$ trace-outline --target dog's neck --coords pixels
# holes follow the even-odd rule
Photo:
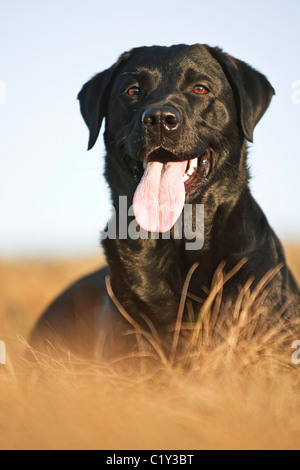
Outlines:
[[[226,171],[222,168],[222,181],[216,173],[211,181],[193,204],[204,204],[204,245],[202,249],[189,251],[185,249],[187,240],[183,239],[179,240],[172,238],[168,240],[161,239],[137,240],[117,238],[113,239],[107,238],[103,243],[108,262],[111,268],[113,289],[119,300],[131,315],[138,316],[140,312],[148,315],[152,320],[167,324],[175,318],[182,289],[187,274],[193,263],[200,263],[197,272],[197,286],[191,284],[194,294],[204,298],[209,290],[214,272],[222,261],[233,264],[238,262],[247,251],[247,240],[246,228],[242,227],[243,211],[240,201],[251,197],[248,187],[249,176],[246,161],[246,144],[239,148],[240,155],[236,157],[237,164],[227,165]],[[106,173],[112,188],[120,188],[121,194],[112,193],[112,198],[118,220],[120,213],[119,196],[125,192],[124,181],[121,177],[124,167],[118,175],[118,170],[113,171],[107,167]],[[229,215],[241,220],[241,233],[233,234],[230,229]],[[132,180],[132,188],[126,188],[129,200],[131,201],[137,184]],[[236,258],[229,259],[234,238]],[[157,272],[160,272],[160,281],[157,285]],[[228,192],[229,183],[236,185]],[[127,224],[132,223],[132,217],[127,217]]]

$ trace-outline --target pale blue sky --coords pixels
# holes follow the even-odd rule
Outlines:
[[[300,239],[300,153],[298,141],[300,130],[300,97],[299,85],[300,77],[300,0],[212,0],[208,1],[198,0],[154,0],[150,2],[93,0],[0,0],[1,11],[0,24],[0,255],[26,255],[72,254],[77,252],[98,253],[99,232],[104,226],[109,214],[109,197],[102,175],[104,150],[101,138],[93,150],[87,154],[88,132],[80,116],[76,95],[85,81],[98,72],[111,65],[123,51],[142,45],[188,43],[207,43],[213,46],[218,45],[233,55],[249,63],[267,75],[277,93],[268,112],[256,129],[254,143],[251,147],[249,160],[253,177],[253,193],[280,237],[284,239]],[[4,97],[2,92],[4,83],[6,92]]]

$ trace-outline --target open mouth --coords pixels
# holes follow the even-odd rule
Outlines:
[[[187,196],[192,195],[200,185],[206,182],[210,172],[211,166],[211,152],[207,149],[200,156],[190,160],[186,160],[186,168],[183,180],[185,184]],[[178,157],[173,153],[167,150],[161,148],[150,153],[146,160],[142,163],[137,164],[135,171],[135,178],[137,182],[139,182],[149,162],[153,162],[155,161],[163,163],[165,165],[170,162],[179,162]]]
[[[190,160],[186,160],[186,169],[183,177],[183,181],[185,185],[186,197],[186,202],[188,202],[191,195],[193,195],[202,184],[206,182],[210,172],[211,166],[211,152],[207,149],[200,156]],[[143,164],[143,169],[139,176],[136,177],[140,179],[149,162],[160,162],[166,165],[171,162],[182,163],[175,154],[162,148],[151,152]]]
[[[187,166],[185,174],[183,179],[185,184],[187,199],[197,190],[200,185],[207,181],[207,178],[210,172],[211,164],[211,154],[209,150],[206,150],[201,156],[187,162]]]
[[[175,224],[183,210],[184,204],[188,202],[192,194],[206,181],[210,171],[211,165],[211,153],[208,149],[198,157],[190,160],[180,161],[175,154],[162,148],[160,148],[151,153],[146,160],[144,167],[144,173],[134,196],[133,207],[136,219],[140,226],[146,231],[164,233],[169,231]]]

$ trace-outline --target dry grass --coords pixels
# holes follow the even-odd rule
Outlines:
[[[217,307],[224,280],[220,271],[215,279],[215,289],[201,311],[201,322],[195,321],[192,331],[182,321],[180,306],[177,323],[172,333],[173,345],[170,357],[165,355],[154,333],[151,340],[158,359],[155,366],[149,367],[145,357],[138,361],[139,372],[129,364],[127,370],[118,371],[111,365],[53,362],[41,365],[41,369],[29,370],[22,358],[23,341],[40,313],[51,299],[65,286],[81,275],[100,266],[95,260],[74,260],[70,261],[1,261],[0,266],[0,340],[7,342],[7,366],[0,366],[0,449],[175,449],[179,450],[204,449],[300,449],[300,367],[291,366],[291,343],[294,337],[287,331],[278,336],[276,329],[269,331],[263,329],[265,310],[259,306],[260,290],[251,298],[246,286],[239,304],[230,309],[231,314],[225,323],[218,320]],[[287,248],[289,263],[300,281],[300,245],[294,245]],[[179,329],[184,330],[187,340],[184,351],[178,358]],[[217,331],[218,341],[212,346],[212,332]]]

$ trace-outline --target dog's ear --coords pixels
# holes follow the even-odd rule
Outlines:
[[[89,129],[90,133],[88,146],[88,150],[92,149],[98,138],[103,120],[106,115],[109,95],[118,67],[130,57],[131,51],[123,54],[115,64],[110,68],[97,75],[84,85],[78,96],[82,116]]]
[[[273,87],[265,76],[257,71],[247,64],[226,54],[220,48],[209,48],[209,50],[214,57],[220,64],[233,90],[236,101],[241,127],[244,135],[248,141],[253,142],[253,133],[256,125],[262,117],[267,109],[275,92]]]

